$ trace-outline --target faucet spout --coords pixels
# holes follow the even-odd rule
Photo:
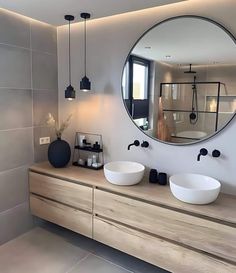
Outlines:
[[[130,147],[133,146],[139,146],[140,144],[141,143],[137,140],[134,141],[134,142],[128,145],[128,150],[130,150]]]
[[[200,161],[201,154],[199,153],[197,157],[197,161]]]

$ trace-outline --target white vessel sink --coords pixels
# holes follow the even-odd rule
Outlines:
[[[216,200],[220,191],[221,186],[220,182],[213,178],[204,175],[185,173],[187,174],[178,174],[174,175],[169,178],[171,192],[176,198],[184,202],[194,204],[207,204],[212,202]]]
[[[123,186],[133,185],[139,183],[142,179],[144,175],[144,173],[145,167],[141,164],[136,162],[124,161],[113,161],[115,162],[111,162],[104,165],[104,173],[106,178],[110,183]]]
[[[195,138],[196,138],[200,139],[203,138],[207,136],[207,133],[202,131],[183,131],[178,133],[175,135],[178,137]]]

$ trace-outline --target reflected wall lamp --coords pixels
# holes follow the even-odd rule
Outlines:
[[[75,20],[74,19],[74,16],[70,15],[65,15],[64,17],[69,23],[69,33],[68,37],[69,45],[69,52],[68,56],[69,64],[69,86],[66,88],[65,93],[65,98],[69,100],[71,100],[75,99],[75,90],[73,86],[71,84],[71,54],[70,37],[70,27],[71,21]]]
[[[81,12],[80,17],[84,19],[84,70],[85,74],[81,81],[80,82],[80,90],[84,91],[85,92],[91,90],[91,83],[89,79],[86,75],[86,57],[87,52],[86,45],[86,20],[90,18],[90,14],[88,13],[82,13]]]

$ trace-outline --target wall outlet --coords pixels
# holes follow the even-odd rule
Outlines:
[[[39,139],[39,145],[43,145],[51,143],[50,142],[50,137],[42,137],[40,138]]]

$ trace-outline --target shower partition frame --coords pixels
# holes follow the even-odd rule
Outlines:
[[[216,114],[215,127],[215,132],[217,132],[218,128],[219,109],[219,105],[220,95],[221,84],[225,84],[224,83],[216,81],[198,81],[194,82],[164,82],[160,83],[160,95],[158,96],[162,97],[163,89],[163,85],[171,85],[178,84],[182,85],[187,84],[185,85],[210,84],[216,84],[217,86],[217,100],[216,111],[196,111],[194,112],[201,113],[211,113]],[[172,112],[193,112],[191,111],[186,110],[168,109],[163,109],[163,112],[167,111]]]

